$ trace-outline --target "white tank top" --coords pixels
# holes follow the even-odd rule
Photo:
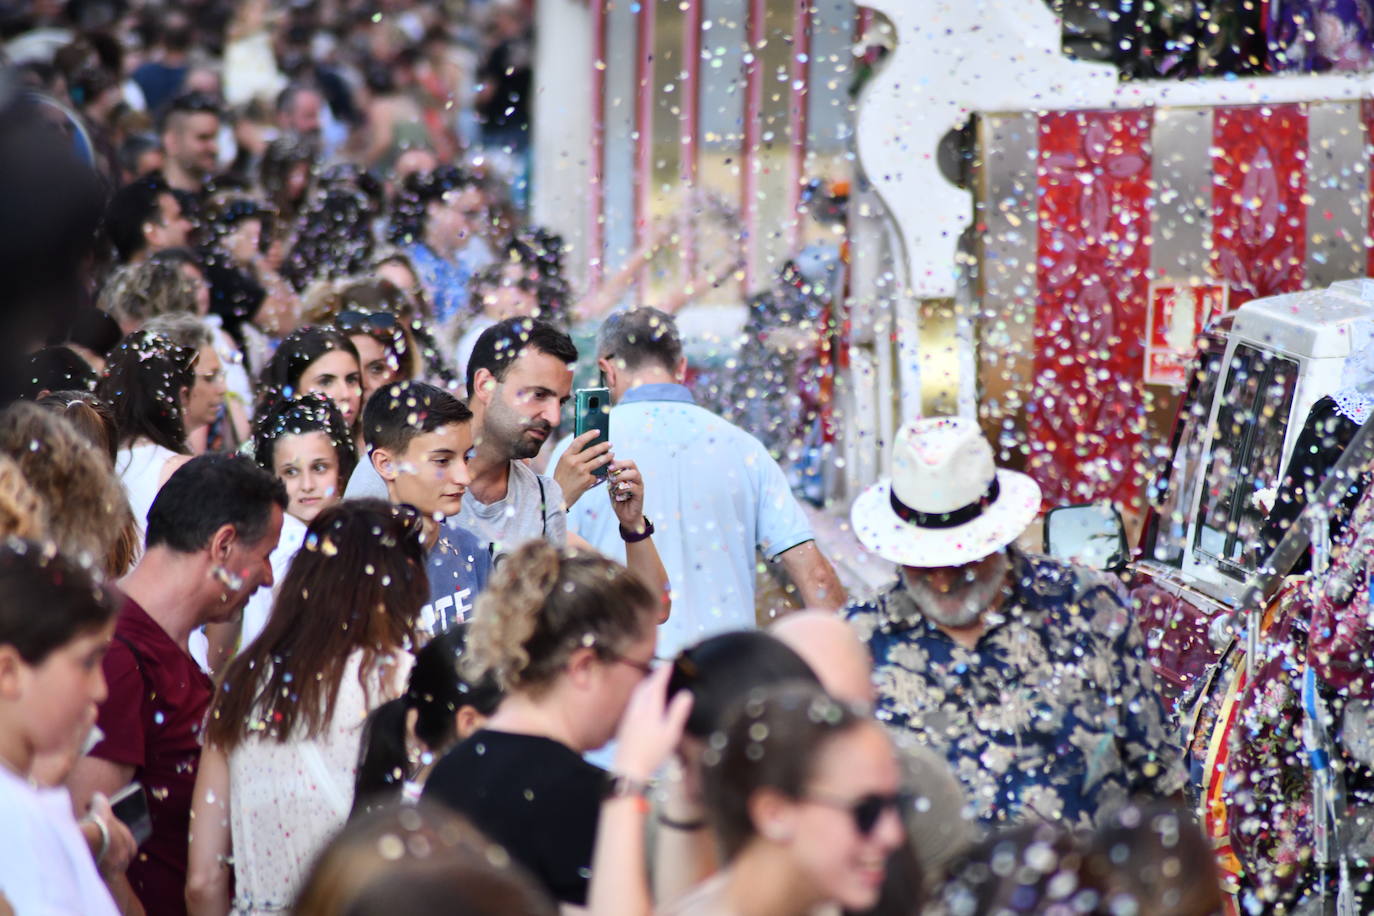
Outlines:
[[[176,457],[176,453],[162,446],[149,442],[141,442],[119,450],[116,458],[115,469],[124,487],[141,534],[146,530],[148,512],[161,486],[163,469],[168,459]]]

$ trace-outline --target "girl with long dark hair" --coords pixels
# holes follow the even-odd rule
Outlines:
[[[362,723],[368,711],[403,693],[409,672],[416,617],[428,594],[419,519],[377,500],[360,500],[325,509],[309,525],[304,546],[293,561],[263,633],[228,665],[211,709],[194,798],[187,897],[191,913],[227,913],[233,884],[235,913],[274,913],[290,905],[313,859],[349,814]]]
[[[186,440],[185,403],[195,383],[196,349],[180,347],[156,333],[139,331],[124,338],[111,356],[104,375],[97,387],[97,394],[113,407],[120,438],[115,469],[123,484],[140,531],[146,524],[147,514],[159,490],[173,472],[190,458]]]
[[[355,437],[360,423],[362,400],[361,368],[357,349],[346,335],[333,327],[307,326],[295,330],[283,340],[260,377],[259,413],[277,399],[294,397],[309,392],[324,394],[332,399]]]

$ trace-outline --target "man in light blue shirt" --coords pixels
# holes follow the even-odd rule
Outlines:
[[[789,488],[781,469],[756,438],[694,403],[691,391],[682,383],[686,366],[680,336],[672,317],[656,309],[642,308],[609,317],[598,334],[597,358],[615,404],[610,417],[610,438],[619,451],[637,463],[645,483],[645,514],[654,521],[656,546],[671,582],[673,614],[660,628],[658,655],[669,656],[709,635],[755,625],[756,550],[782,563],[807,607],[837,610],[847,600],[833,568],[817,548],[808,520]],[[571,461],[579,478],[565,494],[570,504],[568,526],[605,554],[623,561],[624,549],[616,517],[604,500],[577,499],[594,482],[589,469],[604,462],[601,453],[586,462]],[[574,445],[565,439],[551,457],[554,464]],[[581,449],[591,453],[595,444],[588,442]]]

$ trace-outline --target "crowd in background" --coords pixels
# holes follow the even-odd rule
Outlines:
[[[0,123],[0,263],[12,271],[0,453],[0,913],[552,913],[557,906],[611,913],[1009,912],[1211,913],[1221,906],[1207,848],[1175,798],[1183,779],[1135,628],[1117,591],[1085,571],[1025,557],[1012,545],[1040,504],[1019,477],[994,468],[986,441],[958,423],[904,429],[892,479],[856,506],[855,533],[903,574],[878,600],[851,602],[776,459],[756,436],[697,404],[672,309],[621,309],[621,300],[670,228],[657,227],[597,291],[576,291],[564,273],[562,240],[528,221],[532,40],[530,9],[522,3],[203,2],[173,5],[76,0],[35,3],[3,22],[9,66]],[[566,424],[577,368],[602,377],[610,440]],[[798,610],[761,631],[755,605],[759,569],[783,578]]]

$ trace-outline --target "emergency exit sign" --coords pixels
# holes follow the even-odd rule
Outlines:
[[[1151,282],[1149,292],[1149,308],[1147,312],[1144,380],[1146,384],[1182,388],[1186,385],[1188,368],[1195,354],[1197,339],[1208,322],[1226,311],[1230,289],[1226,283],[1208,283],[1200,284],[1162,279]]]

